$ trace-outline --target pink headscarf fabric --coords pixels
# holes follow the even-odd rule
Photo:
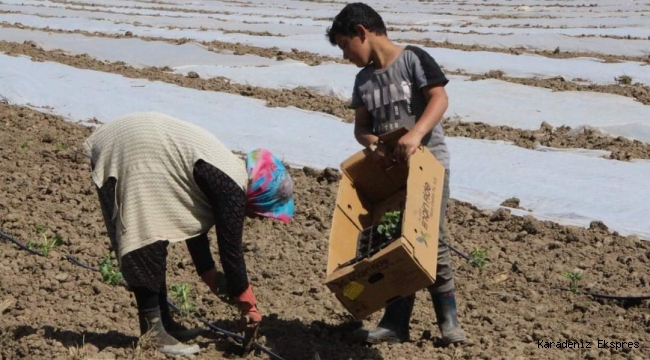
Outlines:
[[[288,223],[293,218],[294,214],[293,183],[289,173],[280,160],[273,156],[270,151],[263,149],[257,149],[247,154],[246,162],[246,166],[249,178],[247,194],[247,210],[255,214],[272,218]]]

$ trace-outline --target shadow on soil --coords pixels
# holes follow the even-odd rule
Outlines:
[[[74,331],[62,329],[56,329],[50,325],[46,325],[41,328],[46,339],[52,339],[58,341],[66,347],[72,347],[81,346],[85,343],[95,345],[100,351],[107,347],[120,348],[133,348],[137,345],[138,337],[123,334],[116,331],[109,331],[104,333],[88,332],[81,333]],[[40,330],[29,326],[19,326],[13,332],[15,339],[19,339],[36,333]]]
[[[266,348],[286,360],[345,360],[349,359],[384,360],[377,349],[368,346],[351,340],[351,333],[362,325],[359,321],[347,320],[339,324],[331,325],[317,320],[307,325],[296,319],[292,320],[280,319],[273,314],[264,319],[258,335],[258,341],[263,336]],[[13,337],[17,340],[40,332],[44,332],[44,338],[59,341],[64,347],[77,347],[86,344],[93,344],[100,352],[106,348],[119,348],[132,349],[137,346],[138,337],[121,333],[116,331],[108,331],[103,333],[57,329],[49,325],[44,325],[40,329],[29,326],[20,326],[13,329]],[[203,326],[204,331],[194,340],[202,349],[212,345],[227,358],[236,358],[240,356],[241,346],[236,342]],[[235,320],[221,320],[213,323],[217,327],[231,331],[237,328]],[[255,355],[266,357],[260,350],[254,350]]]
[[[360,327],[362,323],[352,320],[335,325],[328,324],[320,321],[315,321],[310,324],[305,324],[296,319],[292,320],[280,319],[273,314],[264,318],[258,334],[258,341],[261,337],[265,338],[265,347],[279,356],[286,360],[345,360],[350,359],[383,360],[378,350],[357,342],[350,341],[351,333]],[[205,337],[221,340],[217,348],[224,351],[224,355],[238,355],[238,346],[232,341],[226,340],[219,334],[211,332]],[[217,321],[212,323],[218,327],[229,330],[236,329],[236,323],[232,321]],[[256,355],[261,352],[259,350],[255,350]],[[223,342],[231,343],[225,346]]]

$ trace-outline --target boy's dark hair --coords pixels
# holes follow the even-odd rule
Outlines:
[[[346,5],[334,19],[332,26],[327,29],[327,36],[331,45],[337,45],[335,36],[340,35],[349,37],[358,36],[359,34],[356,29],[356,25],[361,25],[370,31],[379,35],[387,35],[387,30],[383,20],[379,14],[371,7],[363,3],[358,2]]]

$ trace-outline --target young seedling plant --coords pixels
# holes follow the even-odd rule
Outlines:
[[[618,76],[620,77],[615,78],[616,82],[620,85],[631,85],[632,83],[632,79],[630,76],[624,75]]]
[[[61,235],[57,234],[50,238],[45,233],[47,230],[47,228],[43,226],[39,225],[35,227],[37,232],[43,238],[38,242],[32,239],[28,242],[27,247],[34,250],[37,250],[41,255],[46,256],[49,254],[54,247],[59,246],[63,244],[63,239]]]
[[[99,266],[99,270],[103,280],[106,284],[111,285],[116,285],[120,284],[123,279],[121,272],[117,271],[113,265],[109,254],[107,253],[102,261]]]
[[[58,151],[61,152],[67,150],[68,148],[67,144],[60,142],[56,142],[56,144],[55,144]]]
[[[190,302],[190,286],[186,282],[181,284],[176,284],[172,285],[171,291],[171,295],[179,307],[185,314],[186,316],[196,308],[196,304]]]
[[[378,226],[377,231],[382,235],[389,239],[393,239],[401,235],[401,211],[390,211],[385,214],[382,219]]]
[[[486,261],[487,261],[488,249],[479,249],[475,247],[470,254],[471,259],[470,263],[481,270],[485,267]]]
[[[579,272],[575,271],[571,272],[564,271],[562,274],[563,277],[567,278],[570,282],[569,286],[569,290],[575,294],[576,292],[577,294],[577,288],[578,282],[580,282],[583,278],[583,274]]]

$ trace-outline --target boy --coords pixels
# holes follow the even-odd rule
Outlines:
[[[444,345],[466,341],[466,337],[457,320],[453,274],[449,249],[443,242],[446,236],[444,222],[449,194],[449,155],[440,121],[448,105],[448,98],[444,87],[448,80],[434,59],[422,49],[414,46],[398,46],[388,39],[385,25],[380,15],[368,5],[361,3],[350,3],[335,18],[331,27],[327,29],[327,35],[331,44],[340,48],[343,52],[344,57],[362,69],[356,76],[351,106],[355,111],[355,122],[354,133],[358,142],[371,150],[376,161],[382,166],[389,166],[391,162],[404,162],[421,145],[425,145],[445,168],[445,177],[441,210],[437,273],[436,282],[428,288],[433,300],[433,304]],[[388,305],[377,328],[370,330],[361,329],[356,333],[363,341],[371,343],[409,341],[409,323],[413,308],[415,294]],[[378,135],[392,131],[403,126],[409,130],[399,141],[392,153],[378,140]]]

